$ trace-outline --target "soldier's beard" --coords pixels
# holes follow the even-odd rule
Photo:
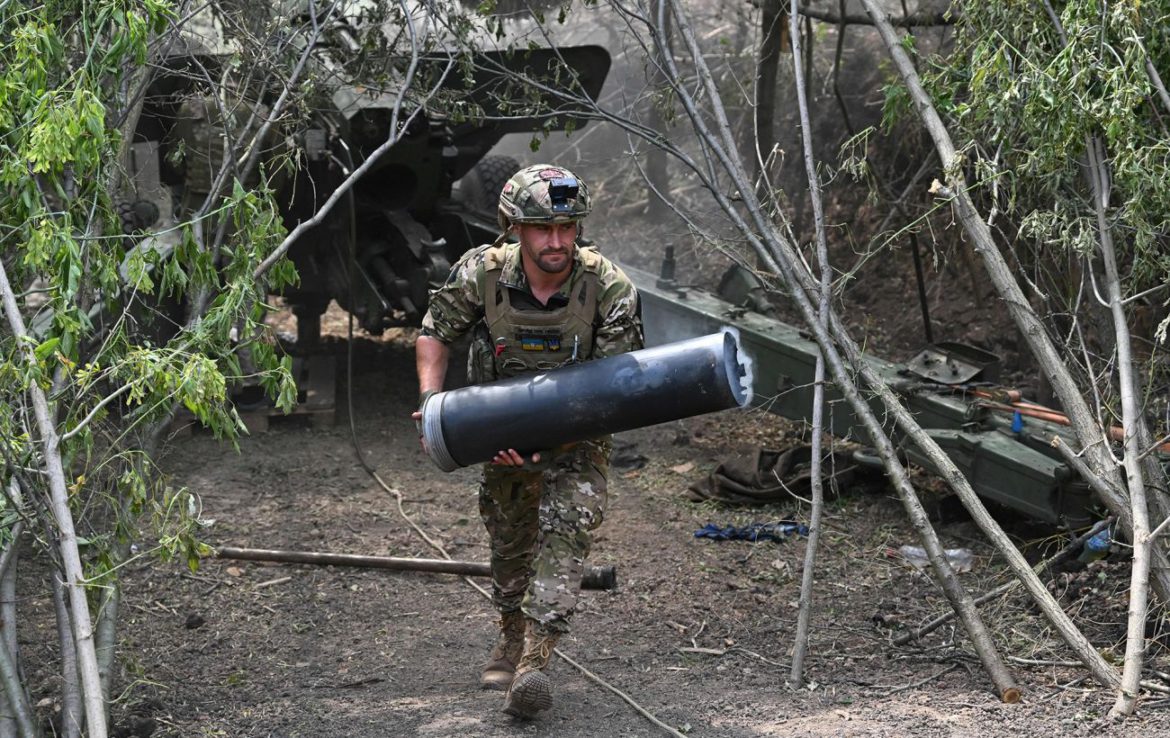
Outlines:
[[[568,268],[571,263],[571,253],[569,249],[561,249],[559,250],[546,250],[541,252],[534,261],[537,267],[542,271],[551,274],[558,274],[563,272]]]

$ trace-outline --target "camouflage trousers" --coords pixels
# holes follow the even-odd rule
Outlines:
[[[606,504],[608,467],[611,441],[606,437],[552,450],[538,465],[519,468],[486,464],[479,496],[480,514],[490,536],[494,604],[501,613],[520,610],[552,631],[568,632],[568,622],[577,603],[580,583],[592,541],[592,531],[602,523]]]

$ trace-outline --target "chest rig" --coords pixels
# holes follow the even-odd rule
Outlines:
[[[490,342],[495,379],[500,379],[551,369],[576,361],[584,361],[591,357],[593,345],[593,323],[597,308],[599,285],[597,270],[598,261],[594,252],[580,248],[581,264],[584,268],[584,274],[571,289],[567,304],[553,309],[523,309],[513,304],[510,288],[500,282],[501,268],[492,269],[485,272],[484,297],[484,320]]]

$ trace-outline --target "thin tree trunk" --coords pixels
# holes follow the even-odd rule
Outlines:
[[[1117,261],[1107,214],[1111,192],[1111,175],[1103,142],[1095,136],[1086,136],[1087,176],[1098,229],[1098,247],[1105,272],[1105,291],[1113,325],[1122,415],[1124,466],[1132,516],[1131,540],[1132,544],[1131,581],[1129,597],[1126,647],[1121,683],[1110,716],[1131,715],[1136,708],[1145,653],[1145,623],[1147,617],[1151,552],[1149,511],[1142,453],[1150,435],[1140,408],[1137,383],[1134,375],[1131,339],[1124,310]],[[1064,45],[1069,42],[1059,17],[1049,2],[1045,0],[1044,6]]]
[[[814,373],[810,478],[812,503],[807,544],[804,558],[798,615],[788,682],[794,689],[804,686],[804,663],[808,648],[808,640],[814,591],[814,576],[824,498],[821,448],[824,435],[824,397],[825,361],[818,351]],[[831,294],[831,268],[825,228],[822,193],[815,162],[805,79],[802,70],[801,43],[797,2],[792,0],[789,30],[800,119],[804,161],[814,219],[819,286],[817,318],[827,328]]]
[[[656,220],[670,213],[664,197],[671,189],[667,155],[660,147],[652,145],[647,153],[645,175],[649,186],[647,190],[647,213]],[[651,105],[649,110],[650,126],[666,139],[668,124],[655,99],[660,91],[666,86],[664,58],[673,53],[670,44],[671,34],[669,26],[663,29],[662,35],[666,42],[664,46],[657,48],[653,64]],[[666,0],[654,0],[659,3]]]
[[[72,628],[72,620],[66,598],[63,581],[54,573],[52,580],[52,590],[61,655],[63,684],[62,689],[62,707],[61,720],[62,738],[80,738],[83,718],[83,706],[77,664],[76,650]]]
[[[21,540],[24,529],[24,521],[18,521],[12,526],[10,543],[0,556],[0,647],[6,648],[9,657],[18,675],[20,661],[16,629],[17,623],[16,576]],[[9,702],[6,688],[0,691],[0,738],[6,738],[17,735],[18,723],[16,716],[16,708]],[[22,508],[23,498],[20,484],[14,474],[10,479],[7,497],[8,504],[18,510]]]
[[[7,701],[7,707],[12,711],[12,719],[18,731],[16,734],[24,738],[39,738],[40,734],[36,727],[32,710],[16,665],[6,645],[5,646],[0,649],[0,679],[3,683],[3,688]]]
[[[753,172],[759,199],[765,202],[772,202],[771,172],[776,144],[775,122],[779,64],[784,50],[788,33],[787,14],[783,8],[783,0],[763,0],[761,4],[760,29],[760,47],[757,64],[755,102],[755,139],[753,163]]]
[[[27,736],[34,738],[39,735],[24,683],[20,675],[20,663],[16,629],[17,620],[16,601],[16,577],[20,545],[24,527],[23,522],[17,522],[12,528],[12,539],[0,558],[0,640],[0,680],[4,681],[0,694],[0,737]],[[9,500],[17,507],[21,502],[21,489],[14,477],[10,484]]]
[[[85,710],[90,738],[106,738],[108,732],[97,664],[91,619],[86,600],[85,581],[60,453],[54,416],[44,392],[35,382],[30,382],[28,390],[43,448],[43,461],[49,484],[49,505],[58,529],[60,551],[67,580],[66,584],[73,613],[74,632],[85,700]],[[10,329],[30,367],[37,361],[33,351],[34,342],[29,337],[5,268],[0,261],[0,296]]]
[[[108,585],[103,594],[101,607],[98,614],[96,634],[96,653],[102,690],[108,705],[111,692],[111,676],[115,660],[117,623],[121,599],[121,589],[118,581],[114,580]]]
[[[671,3],[678,27],[688,46],[702,85],[710,101],[712,118],[718,131],[713,134],[691,98],[683,95],[682,101],[700,136],[705,138],[741,193],[755,227],[745,222],[725,196],[718,192],[713,192],[724,211],[735,220],[742,233],[772,269],[782,276],[806,323],[812,330],[841,390],[870,435],[928,555],[944,593],[957,611],[1001,698],[1008,702],[1018,701],[1020,694],[1010,673],[994,648],[990,635],[946,558],[941,545],[891,442],[874,413],[860,393],[851,375],[859,361],[854,358],[852,370],[846,367],[808,298],[819,290],[815,283],[804,283],[810,277],[793,245],[779,236],[758,200],[739,161],[729,153],[736,150],[734,137],[720,98],[693,32],[676,1]],[[891,402],[909,418],[890,390],[879,381],[886,402]],[[949,465],[949,460],[919,427],[919,436]],[[832,323],[838,340],[849,341],[835,316]],[[960,472],[951,464],[953,476],[966,483]],[[782,257],[779,261],[771,249],[778,251]],[[759,239],[767,239],[767,246]]]
[[[20,541],[23,531],[23,522],[17,522],[13,527],[11,533],[11,541],[0,559],[0,644],[17,671],[20,662],[16,634],[17,615],[16,606],[16,575]],[[7,689],[0,691],[0,738],[17,735],[18,724],[16,708],[9,702]],[[10,488],[19,496],[19,489],[14,477]],[[14,496],[10,492],[10,500]]]
[[[1110,711],[1111,715],[1132,714],[1136,707],[1145,655],[1145,626],[1147,614],[1151,542],[1147,500],[1139,440],[1144,422],[1139,404],[1137,383],[1134,376],[1131,341],[1123,306],[1117,262],[1106,211],[1109,202],[1111,185],[1103,147],[1095,136],[1085,141],[1088,158],[1088,174],[1098,226],[1098,244],[1106,274],[1104,285],[1113,322],[1116,342],[1116,368],[1118,375],[1124,433],[1124,463],[1132,513],[1132,540],[1133,548],[1128,611],[1127,638],[1121,685],[1115,702]]]

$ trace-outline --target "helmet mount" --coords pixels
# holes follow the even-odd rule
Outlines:
[[[548,184],[548,189],[552,212],[555,214],[572,213],[572,207],[569,201],[577,199],[579,192],[579,183],[574,177],[564,177],[551,180]]]

